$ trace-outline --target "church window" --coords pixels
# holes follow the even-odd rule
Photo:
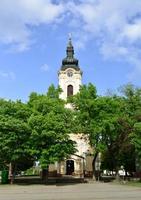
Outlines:
[[[67,90],[67,95],[68,97],[73,95],[73,86],[72,85],[68,85]]]

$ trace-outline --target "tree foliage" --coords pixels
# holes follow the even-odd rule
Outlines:
[[[141,89],[136,88],[132,85],[126,85],[120,89],[122,95],[116,95],[116,94],[105,96],[98,96],[96,93],[96,88],[92,84],[88,84],[81,87],[80,92],[71,99],[74,105],[74,108],[79,112],[78,117],[80,125],[80,131],[89,136],[90,142],[94,149],[94,161],[96,161],[96,157],[101,151],[103,160],[102,166],[107,168],[111,170],[115,170],[117,171],[120,167],[122,165],[126,171],[135,171],[135,158],[136,160],[135,148],[137,151],[137,141],[141,141],[141,137],[138,135],[140,134],[135,127],[137,121],[140,121],[141,117]],[[138,149],[139,152],[139,146]]]
[[[31,94],[30,97],[28,104],[29,104],[33,111],[32,115],[29,119],[29,124],[32,130],[31,136],[32,146],[31,150],[31,154],[35,156],[37,160],[39,160],[42,167],[45,168],[51,163],[53,163],[56,161],[60,161],[76,151],[74,146],[75,146],[73,141],[71,141],[69,137],[69,133],[72,133],[73,128],[72,123],[73,125],[73,113],[72,111],[65,108],[65,102],[60,99],[59,100],[59,96],[60,88],[54,89],[56,88],[52,85],[49,89],[46,95]]]
[[[33,165],[33,161],[31,156],[29,155],[28,150],[28,144],[30,136],[31,131],[27,121],[28,121],[28,119],[31,114],[31,111],[29,107],[25,104],[20,101],[12,102],[14,101],[8,101],[1,99],[0,102],[0,156],[1,168],[9,168],[10,164],[12,167],[11,172],[9,173],[13,173],[15,169],[17,169],[17,166],[21,166],[20,162],[21,163],[23,159],[28,163],[29,157],[32,162],[31,164],[31,161],[29,166],[28,164],[25,166],[29,167]],[[21,170],[20,167],[18,170]]]
[[[120,93],[116,94],[112,94],[105,96],[98,96],[97,94],[96,87],[90,83],[91,84],[81,86],[80,91],[77,95],[69,97],[68,101],[73,105],[74,110],[67,109],[63,100],[59,99],[59,95],[61,91],[59,87],[57,88],[53,85],[50,86],[46,94],[42,95],[32,92],[27,103],[23,103],[20,101],[8,101],[0,98],[0,167],[8,167],[11,162],[15,168],[25,169],[32,165],[33,161],[38,160],[43,168],[46,168],[51,163],[62,160],[75,153],[75,142],[71,141],[69,137],[69,133],[84,133],[89,137],[90,143],[94,150],[94,159],[93,166],[95,166],[96,158],[99,152],[102,154],[102,168],[117,171],[120,167],[122,165],[126,171],[135,171],[135,165],[137,161],[141,160],[141,89],[129,84],[120,88]]]

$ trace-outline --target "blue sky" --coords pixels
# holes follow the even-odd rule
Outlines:
[[[115,90],[119,87],[128,83],[132,83],[137,86],[141,87],[141,0],[66,0],[0,0],[0,97],[13,100],[20,99],[27,102],[29,94],[33,91],[40,93],[45,93],[50,84],[58,85],[58,80],[57,73],[61,65],[61,61],[65,56],[66,47],[68,40],[68,34],[72,32],[72,38],[75,51],[75,56],[79,59],[79,63],[83,73],[83,83],[91,82],[96,85],[99,94],[104,95],[108,89]]]

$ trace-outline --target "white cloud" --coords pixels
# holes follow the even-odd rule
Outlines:
[[[0,77],[5,79],[14,80],[15,80],[16,77],[14,72],[10,72],[0,71]]]
[[[88,40],[94,41],[97,45],[102,55],[107,59],[111,59],[111,58],[124,60],[135,67],[134,71],[138,71],[141,75],[141,49],[140,51],[141,43],[141,0],[133,0],[135,1],[129,0],[84,0],[86,1],[81,0],[81,3],[77,4],[76,1],[71,2],[69,5],[70,10],[73,12],[73,21],[77,20],[75,24],[78,24],[79,30],[79,41],[83,47]],[[86,37],[84,41],[84,36]],[[76,32],[76,26],[75,29]]]
[[[66,20],[69,27],[72,31],[74,39],[76,39],[76,44],[77,48],[84,48],[86,43],[90,40],[95,42],[97,46],[103,57],[107,59],[111,59],[111,58],[124,60],[135,66],[135,71],[141,71],[141,47],[141,0],[71,0],[68,1],[64,0],[11,0],[0,0],[0,42],[13,45],[13,49],[15,46],[18,51],[23,51],[27,49],[31,45],[33,41],[32,34],[32,27],[37,26],[41,24],[56,24],[60,26],[64,29],[64,23],[61,24],[61,20]]]
[[[41,66],[41,71],[48,72],[49,71],[49,67],[46,63]]]
[[[7,0],[0,0],[0,42],[2,42],[8,44],[12,44],[20,51],[22,51],[26,49],[30,46],[31,42],[31,35],[30,26],[37,26],[42,23],[46,23],[47,24],[55,21],[60,16],[64,9],[64,8],[61,4],[57,5],[52,3],[51,0],[11,0],[13,1]]]
[[[129,41],[129,42],[133,43],[139,40],[141,40],[141,20],[137,20],[132,24],[127,24],[124,29],[122,35],[123,33],[123,37],[128,39]]]

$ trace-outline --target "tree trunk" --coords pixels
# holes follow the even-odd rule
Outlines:
[[[9,176],[10,184],[13,184],[14,182],[14,175],[13,164],[11,162],[9,165]]]
[[[41,176],[43,183],[47,184],[48,182],[48,166],[46,169],[42,169],[42,173]]]
[[[94,156],[93,163],[92,161],[93,169],[93,179],[96,180],[97,180],[97,176],[95,167],[95,163],[98,155],[98,152],[96,152]]]
[[[119,172],[119,168],[117,168],[116,171],[116,181],[118,181],[119,183],[120,179]]]

